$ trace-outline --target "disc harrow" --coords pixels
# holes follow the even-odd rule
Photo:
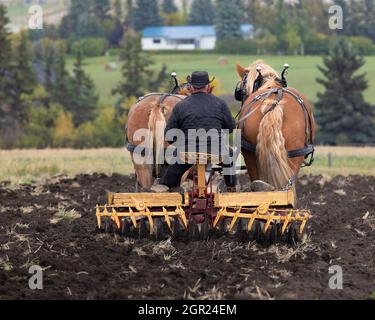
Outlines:
[[[174,239],[178,238],[183,234],[183,239],[196,240],[205,240],[215,233],[231,235],[235,235],[238,240],[245,241],[258,241],[262,243],[269,244],[281,241],[294,244],[298,241],[298,234],[302,235],[311,216],[310,210],[297,210],[294,192],[290,190],[271,192],[229,193],[212,192],[213,171],[207,163],[203,164],[198,161],[192,192],[182,194],[176,193],[109,193],[107,205],[96,205],[96,214],[98,228],[107,232],[116,232],[122,236],[127,237],[137,233],[139,238],[150,237],[157,240],[163,240],[170,236]],[[200,156],[194,154],[196,159],[212,160],[209,155]],[[193,154],[185,155],[192,162]]]

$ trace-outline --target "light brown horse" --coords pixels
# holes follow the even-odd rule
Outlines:
[[[308,156],[313,157],[315,134],[315,124],[311,106],[308,102],[306,97],[294,89],[286,88],[279,74],[267,64],[259,60],[245,68],[237,64],[237,71],[248,94],[240,113],[239,126],[242,130],[242,151],[251,181],[260,180],[266,182],[279,190],[286,188],[289,183],[290,187],[295,181],[301,168]],[[258,86],[254,89],[254,85],[258,80]]]
[[[130,109],[126,126],[127,148],[131,154],[137,180],[137,188],[150,189],[154,182],[154,178],[161,176],[162,166],[156,164],[156,160],[161,158],[162,153],[164,153],[164,149],[167,145],[164,143],[165,139],[164,131],[167,123],[176,105],[188,96],[190,96],[189,85],[185,83],[178,85],[176,81],[176,86],[172,93],[153,93],[139,99],[137,103]],[[143,142],[138,141],[134,141],[134,134],[141,129],[148,129],[152,136],[152,141],[150,138],[149,144],[146,143],[146,148],[153,151],[153,164],[138,164],[134,156],[134,149]],[[214,86],[210,86],[210,93],[214,91]],[[188,177],[189,172],[184,175],[183,181]]]
[[[170,117],[175,106],[186,97],[190,93],[185,89],[180,89],[177,94],[161,94],[157,93],[148,95],[138,101],[135,105],[131,107],[128,117],[126,128],[127,141],[128,143],[127,147],[131,154],[137,180],[139,187],[149,189],[153,185],[154,177],[160,175],[160,167],[155,165],[143,164],[138,164],[134,157],[134,148],[142,143],[139,141],[134,141],[134,136],[137,131],[141,129],[149,129],[152,135],[152,145],[147,145],[147,150],[153,150],[154,156],[155,158],[159,158],[162,152],[164,152],[164,145],[159,141],[164,141],[164,131],[166,124]],[[156,159],[154,159],[154,163],[156,163]]]

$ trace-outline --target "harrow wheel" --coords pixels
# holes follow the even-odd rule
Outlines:
[[[254,224],[251,231],[250,230],[249,240],[253,242],[256,242],[260,240],[263,232],[262,229],[261,222],[257,220],[254,223]]]
[[[237,240],[240,242],[246,241],[246,239],[248,236],[247,232],[243,225],[245,222],[244,220],[240,219],[237,222],[236,230],[235,235]]]
[[[148,227],[145,219],[142,219],[139,223],[139,239],[141,240],[147,238],[148,238],[149,234],[149,229]]]
[[[156,241],[162,241],[166,240],[167,237],[166,226],[162,219],[158,218],[159,219],[155,219],[154,224],[154,232]]]
[[[198,226],[194,219],[194,218],[190,221],[189,226],[189,228],[187,234],[188,236],[188,240],[194,241],[198,241],[200,237],[200,234]]]
[[[125,219],[122,219],[122,223],[120,232],[120,236],[122,237],[126,237],[130,235],[131,230],[130,226],[132,225]]]
[[[228,230],[228,223],[227,219],[222,219],[219,225],[219,229],[220,233],[224,234],[223,235],[227,234]]]
[[[275,244],[280,242],[282,238],[281,229],[281,225],[279,224],[275,224],[272,226],[271,243],[271,244]]]
[[[173,223],[172,232],[172,240],[175,240],[179,238],[181,227],[181,223],[179,219],[177,218],[175,218]]]
[[[292,224],[291,224],[288,231],[286,235],[286,242],[291,245],[296,245],[299,241],[298,232],[297,232],[295,223],[294,223]]]
[[[107,219],[106,220],[106,221],[104,225],[104,232],[108,234],[112,234],[116,231],[115,230],[112,220],[109,218]]]
[[[265,235],[266,244],[269,245],[273,245],[281,241],[281,229],[279,224],[272,224],[269,229]]]
[[[209,237],[210,226],[210,222],[208,217],[206,217],[204,223],[202,224],[201,225],[200,235],[200,239],[204,241],[207,241]]]

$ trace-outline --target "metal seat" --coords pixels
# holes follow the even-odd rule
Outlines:
[[[219,155],[202,153],[188,152],[184,153],[180,153],[179,158],[183,161],[188,164],[197,165],[206,165],[210,164],[217,165],[221,163],[222,159]]]

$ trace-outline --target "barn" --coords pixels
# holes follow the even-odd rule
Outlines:
[[[211,50],[215,49],[216,43],[216,34],[214,26],[163,26],[159,27],[148,27],[143,31],[142,44],[143,50]],[[241,25],[242,34],[245,39],[251,39],[254,35],[254,30],[253,26],[249,24]]]

